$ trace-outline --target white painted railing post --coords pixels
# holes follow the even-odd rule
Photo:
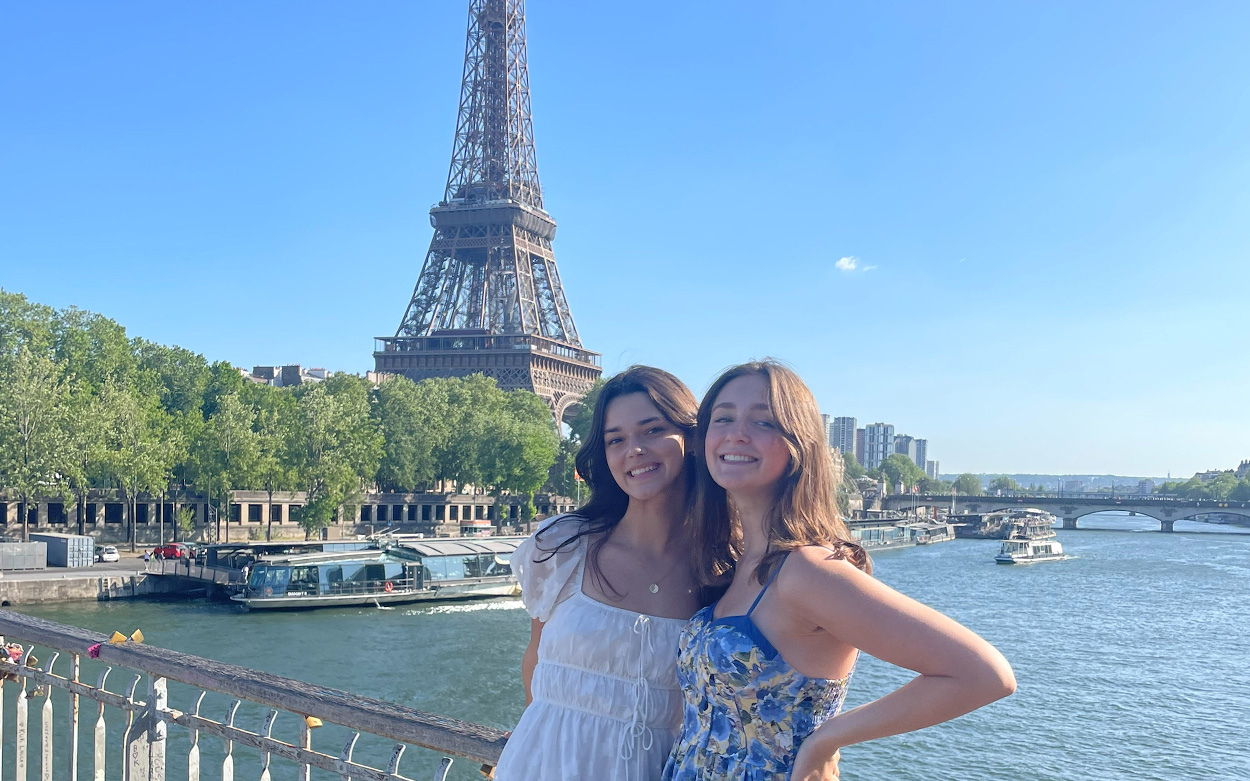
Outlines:
[[[233,772],[234,768],[233,753],[233,741],[228,739],[224,739],[225,754],[222,763],[221,781],[233,781]],[[233,727],[236,713],[242,701],[236,700],[231,706],[223,724],[228,727]]]
[[[78,775],[79,753],[80,705],[80,695],[75,692],[70,695],[71,707],[71,722],[69,736],[69,781],[77,781]],[[71,682],[80,683],[80,654],[72,654],[71,659]]]
[[[168,684],[164,677],[149,675],[147,711],[148,743],[149,763],[147,781],[165,781],[165,769],[167,725],[162,716],[168,710]]]
[[[26,781],[27,777],[28,743],[28,697],[26,680],[23,678],[17,697],[15,712],[15,761],[14,765],[15,781]],[[28,649],[22,660],[22,666],[26,666],[30,655],[30,649]]]
[[[41,686],[44,696],[44,703],[41,710],[42,719],[41,730],[41,781],[52,781],[53,747],[53,706],[51,692],[51,688],[47,686]],[[54,653],[47,664],[46,671],[51,675],[55,663],[59,657],[59,653]]]
[[[4,699],[3,695],[4,689],[4,678],[0,675],[0,777],[3,773],[3,767],[4,725],[3,721],[4,705]],[[4,653],[7,658],[8,653],[5,647],[4,637],[0,636],[0,653]]]
[[[149,758],[148,743],[148,727],[145,716],[136,720],[134,709],[127,708],[127,726],[123,736],[124,781],[148,781]],[[136,702],[135,693],[143,675],[137,674],[126,692],[126,698],[132,707]]]
[[[104,715],[106,705],[101,700],[98,705],[98,713],[94,728],[94,760],[93,775],[94,781],[106,781],[106,727]],[[101,674],[97,686],[97,690],[104,690],[107,677],[111,671],[111,667],[105,669]]]
[[[191,743],[188,751],[187,764],[188,770],[187,781],[199,781],[200,769],[199,742],[200,731],[196,729],[191,729]],[[195,703],[192,715],[198,718],[203,700],[207,692],[201,691]]]

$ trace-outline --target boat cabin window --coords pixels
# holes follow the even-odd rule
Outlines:
[[[291,571],[290,567],[270,566],[259,566],[252,572],[248,582],[248,589],[255,591],[262,591],[268,589],[265,595],[280,595],[286,592]]]
[[[510,575],[512,571],[510,565],[510,554],[484,554],[482,558],[484,570],[483,574],[487,576],[499,576]]]
[[[311,594],[319,592],[319,575],[317,566],[292,567],[290,580],[287,590],[288,594],[294,593]]]

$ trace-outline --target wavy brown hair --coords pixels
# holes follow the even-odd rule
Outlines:
[[[585,481],[590,491],[588,502],[573,513],[585,521],[583,528],[553,549],[539,548],[548,554],[544,560],[563,548],[574,545],[582,537],[611,531],[620,521],[628,508],[629,497],[617,483],[608,466],[605,441],[606,411],[611,402],[620,397],[635,393],[643,393],[667,421],[681,432],[686,444],[686,455],[683,478],[688,488],[692,486],[695,470],[693,448],[695,437],[697,402],[688,387],[672,374],[654,367],[635,365],[609,379],[601,388],[593,412],[591,427],[575,458],[578,475]],[[607,587],[604,592],[618,593],[603,576],[598,564],[599,552],[608,535],[594,537],[587,551],[587,565],[596,582]],[[686,504],[680,509],[682,520],[688,519],[691,503],[688,489]],[[539,531],[539,540],[546,528]]]
[[[724,386],[736,378],[752,375],[764,377],[768,387],[770,409],[779,432],[787,444],[790,456],[789,467],[778,483],[775,502],[764,520],[769,547],[753,574],[764,585],[789,551],[811,545],[826,547],[861,570],[871,573],[871,561],[863,548],[854,542],[840,512],[836,491],[841,477],[832,459],[816,401],[809,388],[790,367],[772,359],[737,365],[724,372],[706,393],[698,411],[695,449],[697,465],[694,502],[696,571],[701,583],[707,588],[727,587],[743,545],[741,524],[725,490],[712,480],[706,461],[706,443],[713,407]]]

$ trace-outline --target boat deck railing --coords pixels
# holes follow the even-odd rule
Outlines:
[[[164,559],[152,559],[145,563],[145,572],[161,575],[175,575],[226,586],[242,584],[243,575],[240,569],[202,564],[187,558],[168,558]]]
[[[94,632],[0,609],[0,644],[20,642],[23,652],[15,659],[0,651],[0,753],[12,746],[14,778],[23,781],[39,766],[39,779],[78,779],[89,759],[93,778],[156,781],[175,778],[199,781],[202,769],[208,778],[234,779],[236,770],[258,770],[261,781],[269,781],[274,758],[295,769],[299,781],[321,778],[409,781],[445,778],[453,757],[468,759],[489,775],[507,739],[504,731],[423,712],[403,706],[128,640],[115,641]],[[82,698],[97,703],[95,714],[82,714]],[[13,713],[12,733],[2,717]],[[29,711],[39,712],[37,729]],[[210,710],[224,718],[210,718]]]

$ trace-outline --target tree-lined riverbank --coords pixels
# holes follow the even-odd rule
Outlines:
[[[121,324],[100,315],[74,308],[56,310],[0,289],[0,501],[15,503],[25,538],[32,500],[55,497],[73,501],[81,508],[90,490],[116,489],[130,507],[130,537],[133,541],[134,507],[141,497],[173,497],[190,493],[207,495],[224,518],[231,490],[304,491],[307,499],[294,518],[309,534],[329,524],[368,487],[404,492],[470,484],[496,494],[531,495],[545,484],[560,445],[545,403],[531,392],[502,390],[482,376],[413,382],[395,377],[377,385],[352,374],[335,374],[320,383],[281,388],[252,382],[226,361],[212,362],[189,350],[129,337]],[[186,517],[158,519],[163,523],[189,524]]]

